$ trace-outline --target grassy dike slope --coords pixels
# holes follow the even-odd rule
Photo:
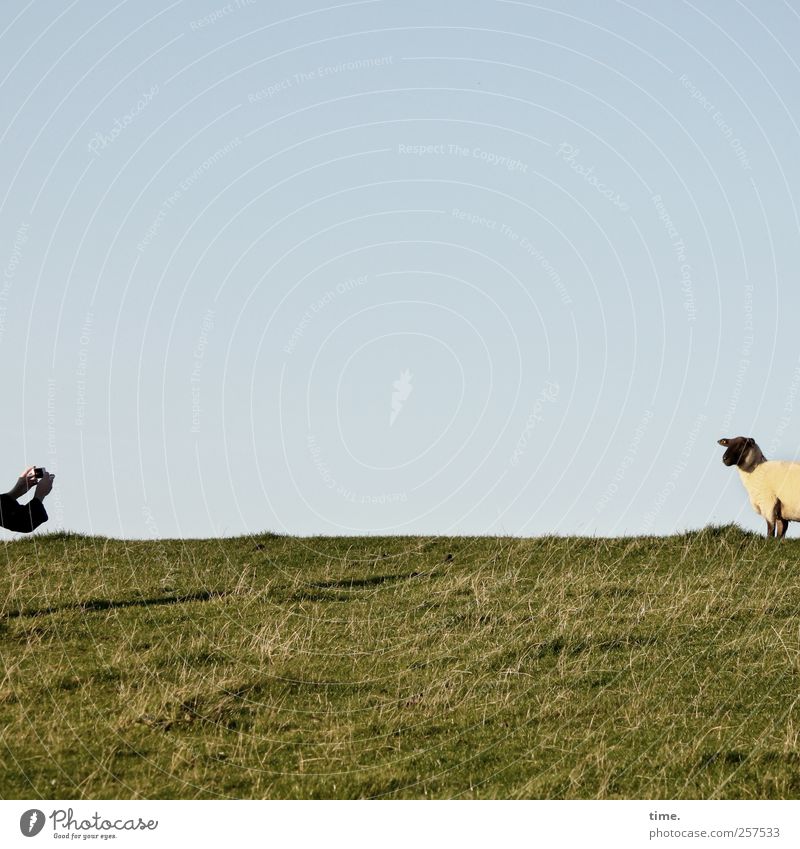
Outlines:
[[[800,798],[800,540],[777,544],[730,526],[665,538],[298,538],[264,535],[221,540],[132,542],[61,534],[5,543],[0,582],[0,794],[5,798],[206,798],[225,797]]]

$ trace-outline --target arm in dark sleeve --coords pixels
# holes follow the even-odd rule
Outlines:
[[[41,500],[35,497],[26,505],[21,505],[13,498],[6,494],[0,494],[0,525],[11,531],[29,533],[48,519],[47,513]]]

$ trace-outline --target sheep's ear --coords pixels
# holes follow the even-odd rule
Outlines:
[[[729,442],[728,438],[723,438],[718,440],[718,444],[722,446],[728,446]]]
[[[751,437],[747,437],[745,441],[745,447],[751,447],[756,444],[755,443],[755,439]]]

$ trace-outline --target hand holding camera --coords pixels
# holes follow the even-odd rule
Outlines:
[[[55,476],[49,473],[45,467],[28,466],[21,474],[15,486],[8,494],[14,498],[17,499],[29,491],[32,487],[36,487],[35,497],[42,499],[52,490],[53,481]]]
[[[20,475],[12,489],[5,493],[0,493],[0,526],[15,532],[30,533],[49,518],[42,502],[44,498],[51,492],[55,475],[50,473],[44,467],[28,466]],[[34,497],[25,504],[21,504],[18,500],[27,493],[35,486]]]
[[[33,478],[36,485],[34,497],[41,500],[51,492],[55,475],[49,472],[43,467],[32,467]]]

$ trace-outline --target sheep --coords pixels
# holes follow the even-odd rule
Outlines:
[[[800,521],[800,462],[768,461],[753,438],[749,437],[719,438],[718,443],[727,449],[723,457],[723,463],[727,466],[736,465],[743,484],[748,493],[753,509],[767,521],[767,537],[784,538],[790,521]]]

